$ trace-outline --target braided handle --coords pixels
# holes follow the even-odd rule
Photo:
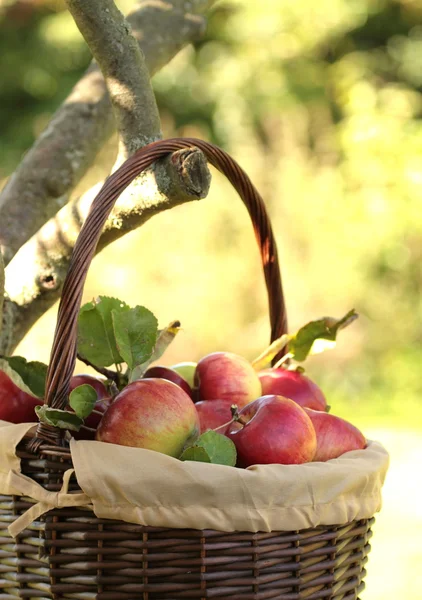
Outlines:
[[[87,272],[95,253],[96,247],[106,220],[117,198],[133,179],[159,159],[175,151],[195,146],[202,151],[210,163],[226,176],[238,192],[249,213],[254,229],[261,255],[269,301],[269,308],[271,327],[271,342],[287,332],[287,321],[279,268],[276,245],[268,216],[262,199],[246,174],[234,160],[225,152],[212,144],[193,138],[175,138],[155,142],[139,150],[108,178],[93,202],[88,216],[82,228],[74,248],[62,293],[46,382],[46,391],[45,404],[54,408],[65,409],[68,399],[69,382],[74,370],[76,361],[77,321]],[[54,429],[40,424],[36,438],[57,442],[60,436]]]

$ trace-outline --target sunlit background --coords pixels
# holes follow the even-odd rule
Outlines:
[[[221,1],[212,14],[205,39],[182,52],[153,79],[165,136],[196,136],[219,144],[238,160],[264,196],[277,238],[291,332],[309,320],[327,315],[338,317],[355,307],[361,318],[342,334],[336,349],[310,359],[305,367],[326,394],[333,412],[354,422],[369,437],[381,440],[391,453],[391,467],[384,491],[384,508],[378,518],[368,568],[366,600],[417,600],[422,598],[422,550],[417,533],[422,536],[422,513],[419,488],[422,457],[422,216],[422,3],[417,0],[262,0],[258,2]],[[180,318],[183,330],[163,360],[164,364],[196,359],[213,350],[231,350],[252,359],[268,344],[269,332],[266,295],[258,254],[246,211],[228,184],[215,172],[209,198],[165,212],[114,244],[93,261],[85,293],[86,301],[100,294],[115,295],[132,305],[143,304],[155,312],[161,325]],[[5,180],[87,66],[90,55],[60,0],[0,0],[0,180]],[[16,351],[29,359],[48,360],[57,306],[41,319]],[[78,188],[79,193],[106,174],[105,165],[97,164]],[[114,153],[115,140],[111,140],[103,155]],[[117,3],[126,11],[133,4],[128,0]]]

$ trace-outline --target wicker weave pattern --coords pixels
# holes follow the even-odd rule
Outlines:
[[[362,589],[371,523],[367,521],[356,522],[337,528],[323,528],[298,532],[246,533],[150,528],[97,518],[87,510],[58,509],[50,512],[45,522],[36,522],[20,536],[15,547],[8,538],[0,537],[0,559],[1,563],[0,600],[16,598],[64,598],[109,600],[166,600],[196,598],[229,598],[233,600],[313,600],[327,598],[331,600],[355,599]],[[0,529],[7,520],[7,510],[24,511],[31,504],[23,499],[0,497]],[[45,548],[51,553],[47,563],[39,560],[37,554],[40,544],[39,534],[45,537]]]
[[[0,495],[0,600],[30,598],[92,600],[172,600],[214,598],[229,598],[233,600],[355,600],[362,589],[373,520],[364,520],[335,527],[323,527],[295,532],[248,533],[155,528],[96,518],[91,511],[84,509],[56,509],[21,534],[15,546],[3,530],[32,504],[30,499]],[[23,471],[50,490],[60,489],[62,472],[71,466],[69,453],[62,452],[57,456],[54,448],[45,448],[44,459],[37,459],[23,452],[22,457]],[[46,555],[41,561],[38,555],[40,548]],[[77,482],[73,479],[71,489],[78,490]]]

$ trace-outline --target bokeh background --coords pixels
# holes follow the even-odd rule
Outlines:
[[[353,307],[361,314],[358,321],[342,333],[336,349],[308,359],[306,370],[324,390],[334,413],[353,421],[369,437],[381,440],[391,452],[391,466],[384,490],[384,506],[376,524],[364,598],[368,600],[422,599],[420,469],[422,458],[422,215],[422,2],[418,0],[259,0],[224,0],[213,10],[205,39],[183,51],[153,79],[165,136],[196,136],[217,143],[231,153],[245,169],[265,198],[277,237],[291,332],[308,321],[326,315],[339,317]],[[93,261],[85,293],[86,301],[100,294],[115,295],[132,305],[142,304],[154,311],[162,325],[179,318],[184,328],[162,362],[167,364],[196,359],[213,350],[231,350],[252,359],[267,345],[269,333],[266,294],[252,230],[242,204],[224,180],[215,172],[209,198],[165,212],[114,244]],[[0,187],[89,63],[90,55],[60,0],[0,0]],[[48,360],[57,306],[39,321],[16,351],[29,359]],[[77,189],[78,194],[104,175],[117,146],[115,138],[104,148],[103,156]],[[126,12],[133,2],[122,0],[117,4]]]

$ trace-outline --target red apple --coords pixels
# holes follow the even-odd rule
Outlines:
[[[70,381],[69,392],[82,385],[87,384],[94,388],[97,394],[97,400],[92,413],[85,419],[84,424],[88,429],[83,427],[77,432],[71,432],[75,439],[91,440],[95,439],[95,432],[103,415],[108,408],[112,400],[105,384],[102,380],[94,376],[87,374],[79,374],[72,377]]]
[[[314,457],[317,444],[315,431],[311,420],[302,408],[292,400],[275,395],[268,395],[257,399],[246,406],[239,413],[240,421],[229,427],[226,434],[235,444],[238,456],[238,466],[245,467],[255,464],[299,464],[312,461]],[[239,428],[239,423],[244,426]]]
[[[153,450],[175,457],[179,457],[187,442],[197,437],[199,433],[199,418],[192,400],[179,386],[167,380],[158,378],[139,379],[128,385],[118,394],[100,422],[97,431],[96,440],[105,442]]]
[[[21,389],[16,385],[5,371],[0,370],[0,419],[15,424],[30,422],[37,422],[38,418],[35,412],[35,407],[43,404],[43,400],[32,395]]]
[[[144,378],[160,378],[165,379],[174,383],[180,387],[190,396],[192,396],[192,390],[190,386],[186,380],[177,372],[171,368],[162,366],[155,366],[148,368],[143,377]]]
[[[321,390],[314,382],[301,372],[289,370],[282,368],[268,369],[261,370],[258,374],[262,387],[262,395],[273,394],[280,395],[288,398],[294,401],[301,406],[321,411],[326,411],[327,407],[327,403],[324,395]]]
[[[215,429],[231,421],[232,417],[231,409],[232,403],[230,400],[204,400],[196,403],[195,406],[199,416],[200,426],[200,431],[202,433],[210,429]],[[219,431],[219,433],[224,433],[223,431]]]
[[[303,408],[312,421],[316,433],[317,441],[317,449],[314,457],[314,461],[325,461],[336,458],[349,451],[366,448],[366,440],[360,430],[346,420],[331,414],[310,409]]]
[[[226,352],[214,352],[201,359],[198,363],[195,375],[195,384],[198,389],[200,400],[227,400],[241,408],[253,400],[261,396],[261,385],[257,374],[250,363],[242,357],[232,353]]]

